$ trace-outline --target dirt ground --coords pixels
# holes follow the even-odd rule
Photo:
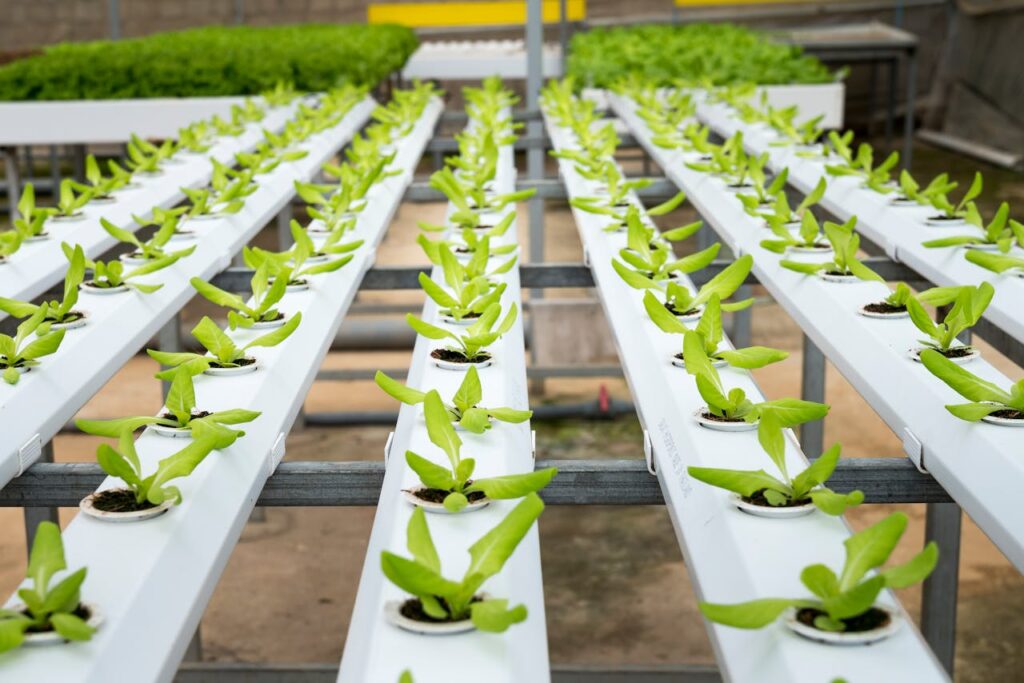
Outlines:
[[[662,507],[587,507],[549,507],[540,523],[551,658],[553,663],[606,664],[711,663],[713,657],[668,517]],[[337,662],[341,653],[373,517],[373,508],[270,508],[249,522],[214,594],[202,624],[204,659],[213,661]],[[958,625],[957,680],[967,683],[1015,680],[1024,666],[1024,580],[969,519],[964,519]],[[642,458],[641,432],[635,416],[605,421],[536,422],[539,458]],[[899,440],[830,365],[827,377],[827,402],[833,406],[826,423],[826,442],[841,441],[847,456],[902,456]],[[288,460],[367,460],[380,458],[389,430],[388,426],[298,429],[288,438]],[[799,395],[800,331],[776,305],[765,299],[755,307],[753,342],[790,350],[790,359],[755,373],[768,398]],[[112,417],[158,410],[161,400],[151,360],[136,357],[81,412],[82,417]],[[307,398],[306,412],[392,410],[396,405],[370,382],[318,383]],[[378,254],[383,264],[420,263],[423,259],[412,243],[417,219],[436,220],[443,206],[406,204]],[[13,590],[23,572],[25,552],[20,509],[0,509],[0,594]],[[544,396],[533,395],[533,403],[593,400],[603,385],[614,398],[630,399],[624,380],[608,378],[548,380]],[[566,206],[548,202],[547,257],[553,261],[579,261],[581,249]],[[860,529],[899,507],[911,515],[911,527],[897,554],[904,559],[921,547],[924,524],[924,505],[865,506],[848,517]],[[331,353],[324,366],[334,368],[405,367],[407,351]],[[55,439],[59,461],[92,461],[96,440],[70,433]],[[367,293],[360,302],[419,304],[419,293]],[[1021,196],[1019,179],[998,181],[998,197]],[[917,618],[919,590],[910,589],[900,596]],[[1020,376],[1020,369],[1001,358],[998,364],[1013,377]],[[684,222],[682,213],[662,221],[663,228]],[[921,165],[950,161],[924,153]],[[996,352],[982,345],[986,358],[1000,358]],[[62,510],[65,523],[74,511]]]

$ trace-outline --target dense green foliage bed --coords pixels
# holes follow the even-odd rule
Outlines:
[[[299,90],[324,90],[342,80],[372,85],[402,66],[417,46],[417,39],[409,28],[391,25],[321,25],[311,24],[268,28],[234,27],[214,27],[158,34],[138,39],[61,44],[46,49],[44,54],[17,61],[0,68],[0,100],[46,100],[235,95],[260,93],[281,81],[292,82]]]
[[[800,47],[775,43],[762,34],[745,28],[728,24],[708,24],[676,25],[662,24],[596,29],[574,35],[570,47],[568,73],[580,85],[607,87],[625,75],[639,74],[662,85],[669,85],[681,79],[694,82],[709,80],[717,85],[744,82],[764,84],[829,82],[834,78],[820,61],[803,53]]]

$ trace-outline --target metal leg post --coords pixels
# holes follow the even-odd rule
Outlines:
[[[282,209],[277,216],[278,248],[283,251],[289,249],[293,243],[290,230],[290,225],[293,215],[292,205],[289,201]]]
[[[536,111],[539,107],[539,95],[543,80],[542,65],[543,32],[541,0],[527,0],[527,19],[525,40],[527,53],[527,110]],[[529,229],[529,255],[531,263],[542,263],[544,259],[544,200],[539,198],[531,198],[528,203]],[[527,153],[527,176],[531,179],[542,179],[544,175],[544,150],[538,147],[530,147]],[[532,139],[542,138],[544,130],[541,121],[531,120],[527,126],[528,137]],[[539,299],[544,295],[541,289],[534,289],[529,292],[531,300]],[[543,383],[531,382],[532,390],[539,392],[543,392]],[[535,360],[534,356],[536,344],[530,343],[531,362]],[[531,336],[537,334],[536,326],[531,326]]]
[[[197,628],[183,656],[183,661],[192,662],[198,662],[202,660],[201,624]]]
[[[903,160],[903,168],[909,171],[911,170],[913,153],[913,142],[915,111],[917,70],[917,56],[916,51],[912,50],[906,56],[907,99],[904,123]]]
[[[161,351],[170,352],[178,352],[182,351],[182,344],[180,330],[180,326],[181,322],[180,313],[176,313],[161,329],[158,334],[157,342]],[[170,387],[170,382],[162,381],[162,393],[165,400]]]
[[[803,340],[803,349],[801,387],[801,399],[824,403],[825,393],[825,358],[822,352],[805,334]],[[822,420],[818,420],[802,424],[800,434],[801,445],[805,454],[812,459],[817,457],[823,452],[824,426]]]
[[[923,586],[921,616],[921,630],[924,637],[951,677],[954,669],[960,545],[962,516],[959,506],[954,503],[930,503],[926,509],[925,542],[935,541],[940,549],[938,564]]]
[[[36,529],[41,522],[48,521],[59,524],[59,517],[57,508],[51,507],[24,507],[24,520],[26,536],[26,548],[30,553],[35,537]],[[53,445],[52,441],[44,445],[40,456],[37,462],[53,462],[54,456]]]
[[[17,147],[0,147],[0,156],[3,156],[8,195],[9,211],[12,222],[20,216],[17,207],[20,198],[20,191],[21,183],[19,173]]]

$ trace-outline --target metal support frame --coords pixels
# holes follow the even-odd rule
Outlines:
[[[0,147],[0,157],[3,157],[6,180],[9,211],[12,223],[15,219],[19,218],[19,214],[17,206],[20,199],[20,190],[21,184],[19,172],[17,147]]]
[[[954,669],[962,513],[957,503],[928,503],[926,510],[925,542],[935,541],[941,550],[938,562],[933,572],[923,584],[921,614],[921,633],[952,678]]]
[[[290,225],[293,215],[292,203],[288,202],[277,215],[276,220],[276,226],[278,241],[278,248],[283,251],[291,248],[293,241],[290,230]]]
[[[26,537],[26,548],[30,551],[33,545],[37,528],[41,522],[47,521],[59,524],[58,508],[50,506],[26,506],[23,511]],[[46,463],[53,463],[54,457],[53,442],[48,442],[42,448],[42,452],[37,462]]]
[[[257,501],[259,506],[374,506],[378,501],[384,474],[384,462],[378,461],[298,461],[281,463],[265,483]],[[537,460],[536,468],[558,467],[558,474],[540,494],[549,505],[659,505],[664,503],[658,479],[650,474],[643,456],[633,459]],[[840,492],[862,489],[868,503],[906,503],[910,502],[949,503],[952,499],[930,475],[919,472],[910,460],[902,456],[875,458],[842,458],[829,482],[830,489]],[[96,463],[36,463],[0,491],[0,507],[45,506],[72,507],[96,489],[106,476]]]
[[[825,395],[825,382],[826,360],[822,352],[807,335],[803,335],[802,373],[801,380],[801,398],[805,400],[824,403]],[[810,460],[816,458],[823,453],[824,429],[824,420],[815,420],[801,425],[800,435],[801,447]]]

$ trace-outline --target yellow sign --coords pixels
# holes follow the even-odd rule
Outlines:
[[[527,17],[527,3],[523,1],[498,1],[492,2],[377,3],[369,4],[367,21],[372,24],[391,23],[414,27],[483,26],[504,25],[524,25]],[[586,17],[586,0],[566,0],[566,21],[583,21]],[[559,0],[543,0],[542,5],[543,22],[554,23],[559,21],[560,5]]]

